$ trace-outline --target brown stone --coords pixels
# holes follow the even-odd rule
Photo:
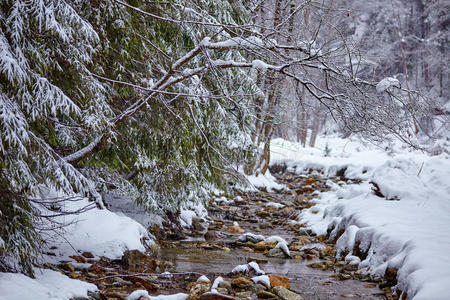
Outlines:
[[[218,238],[219,238],[219,236],[217,232],[218,231],[212,230],[208,230],[205,235],[205,240],[214,240]]]
[[[198,281],[194,283],[193,283],[189,290],[189,295],[187,299],[188,300],[199,300],[202,295],[207,292],[210,291],[211,287],[211,282],[207,281]]]
[[[231,286],[235,288],[245,288],[245,287],[253,285],[253,281],[251,281],[248,277],[242,276],[236,278],[231,281]]]
[[[307,186],[304,187],[296,190],[297,195],[301,194],[310,193],[314,192],[315,190],[314,188]]]
[[[385,272],[384,278],[387,282],[387,286],[393,286],[397,284],[397,269],[393,268],[387,268]]]
[[[316,203],[312,202],[308,202],[304,204],[303,207],[304,208],[306,208],[304,209],[310,208],[316,205]]]
[[[272,289],[273,292],[283,300],[303,300],[305,299],[301,296],[291,291],[286,288],[281,286],[277,286]]]
[[[288,217],[294,215],[295,211],[294,207],[287,207],[283,208],[280,212],[285,216]]]
[[[96,263],[93,264],[87,269],[91,272],[97,273],[101,273],[104,269],[103,267]]]
[[[70,272],[74,272],[75,270],[74,266],[70,263],[66,263],[64,264],[60,264],[58,267],[63,270]]]
[[[72,272],[68,274],[69,277],[73,279],[78,279],[82,277],[82,274],[77,272]]]
[[[269,207],[265,207],[264,210],[268,212],[274,212],[279,210],[279,208],[275,206],[267,206]]]
[[[87,262],[86,258],[85,258],[82,256],[68,256],[71,258],[75,260],[76,262],[81,263],[85,263]]]
[[[336,249],[334,247],[328,246],[327,247],[327,248],[320,253],[322,257],[328,256],[335,257],[336,255]]]
[[[277,246],[277,241],[261,241],[254,245],[254,249],[259,251],[263,251],[275,248],[276,244]]]
[[[155,271],[160,262],[158,262],[151,257],[143,253],[138,250],[128,250],[126,251],[125,251],[121,259],[122,264],[130,269],[136,270],[136,271],[145,269],[151,271]]]
[[[122,292],[116,291],[112,290],[114,291],[106,291],[104,294],[108,300],[117,299],[125,299],[127,298],[127,294]]]
[[[85,252],[82,253],[82,257],[83,256],[86,258],[94,258],[94,255],[90,252],[85,251]]]
[[[239,233],[243,233],[245,232],[244,229],[243,229],[239,226],[229,226],[227,229],[228,232],[231,233],[235,234]]]
[[[144,265],[146,258],[147,260],[147,256],[138,250],[128,250],[126,251],[125,251],[121,259],[122,262],[125,266],[134,267],[141,264]]]
[[[297,241],[292,242],[289,246],[289,249],[293,251],[299,251],[302,247],[311,243],[310,239],[306,236],[299,236]]]
[[[284,287],[288,289],[290,288],[290,283],[289,278],[279,275],[271,274],[269,276],[271,286],[273,287],[280,286]]]
[[[358,264],[347,264],[343,266],[343,270],[348,271],[357,271],[358,269]]]
[[[301,204],[305,202],[306,202],[306,197],[302,194],[298,194],[295,199],[295,202],[299,204]]]
[[[315,183],[316,181],[316,179],[309,177],[311,178],[307,178],[305,181],[305,185],[311,185]]]
[[[270,212],[266,210],[265,210],[261,209],[263,210],[258,210],[256,213],[256,215],[263,218],[268,217],[270,217]]]
[[[158,263],[154,260],[153,259],[149,259],[145,264],[148,269],[153,269],[151,270],[157,269],[152,267],[153,266],[152,262],[153,262],[158,265],[160,272],[164,272],[169,270],[173,270],[174,269],[174,265],[172,262],[166,261],[159,261]]]
[[[235,300],[235,298],[230,296],[226,295],[220,293],[206,292],[199,297],[199,300]]]
[[[307,254],[306,257],[307,260],[313,260],[315,257],[315,255],[313,254]]]
[[[323,262],[313,262],[315,263],[308,264],[307,267],[315,269],[323,269],[324,265]]]
[[[274,294],[270,292],[262,290],[261,290],[257,292],[257,297],[261,299],[278,299],[278,297]]]

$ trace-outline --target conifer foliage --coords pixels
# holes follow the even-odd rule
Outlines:
[[[192,27],[150,18],[117,1],[7,0],[0,4],[0,262],[0,268],[19,270],[30,274],[42,240],[38,229],[44,210],[63,209],[64,205],[50,195],[82,195],[96,201],[99,207],[105,206],[100,195],[112,187],[132,196],[143,206],[155,210],[175,210],[186,201],[201,201],[211,186],[224,186],[223,182],[234,178],[223,176],[234,172],[230,167],[248,145],[241,137],[245,122],[242,112],[230,116],[225,102],[214,95],[220,81],[212,76],[206,85],[197,77],[176,85],[144,105],[143,109],[129,115],[122,113],[138,100],[147,97],[152,84],[169,71],[173,60],[186,54],[205,33],[203,26]],[[184,1],[160,4],[148,1],[128,1],[134,7],[181,19]],[[187,13],[219,23],[213,15],[206,15],[221,2],[209,1],[199,4],[194,1]],[[231,5],[223,16],[231,23]],[[230,89],[227,82],[219,84],[222,89]],[[96,147],[85,148],[94,142]],[[209,97],[196,97],[198,93]]]
[[[64,1],[20,1],[2,1],[0,17],[0,173],[1,180],[0,229],[0,257],[11,256],[19,261],[23,271],[31,272],[29,263],[39,243],[38,235],[34,227],[34,222],[39,214],[36,207],[33,207],[27,197],[47,197],[41,193],[43,187],[70,193],[78,192],[95,197],[98,195],[92,182],[70,164],[66,163],[61,156],[65,149],[79,143],[87,132],[101,130],[107,123],[106,116],[112,112],[106,102],[106,88],[89,74],[88,65],[92,63],[92,56],[99,41],[99,37],[91,25],[78,14],[74,5]],[[93,107],[103,108],[98,110],[89,109]]]

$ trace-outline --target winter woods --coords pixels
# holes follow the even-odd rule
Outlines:
[[[448,60],[445,49],[448,38],[444,3],[433,3],[435,10],[421,1],[378,1],[365,6],[356,1],[243,1],[178,1],[164,2],[111,0],[107,1],[13,0],[1,3],[0,46],[0,259],[2,268],[16,268],[20,264],[27,273],[41,241],[35,225],[43,216],[65,208],[55,194],[87,196],[103,208],[102,194],[113,188],[132,196],[139,204],[155,211],[174,210],[187,201],[204,201],[212,188],[228,189],[228,183],[240,178],[242,168],[247,173],[266,172],[268,165],[270,140],[276,135],[313,144],[322,124],[333,118],[342,134],[360,133],[376,141],[393,135],[415,146],[420,138],[432,139],[447,124],[448,72],[446,64],[437,62]],[[42,203],[55,202],[57,206],[36,204],[31,198]],[[412,23],[420,15],[420,25]],[[391,81],[382,81],[386,77],[396,77]]]

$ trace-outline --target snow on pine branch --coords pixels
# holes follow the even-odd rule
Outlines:
[[[8,80],[12,82],[23,83],[27,78],[27,74],[20,63],[16,58],[10,46],[8,41],[0,28],[0,72],[6,76]]]
[[[10,149],[16,149],[18,156],[27,155],[26,146],[30,140],[27,129],[27,124],[25,116],[21,112],[16,102],[14,102],[5,94],[0,90],[0,130],[2,137],[0,140],[0,153],[5,154]]]
[[[262,40],[261,38],[254,36],[250,36],[248,37],[236,37],[232,38],[222,41],[214,42],[210,42],[209,38],[205,38],[201,43],[205,48],[217,50],[254,49],[275,50],[273,49],[297,50],[312,56],[316,55],[317,53],[311,55],[310,51],[299,45],[287,45],[279,44],[276,40],[272,39],[268,40]]]

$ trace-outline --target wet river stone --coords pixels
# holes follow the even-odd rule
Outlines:
[[[272,289],[273,292],[283,300],[303,300],[305,299],[301,296],[281,286],[277,286]]]

